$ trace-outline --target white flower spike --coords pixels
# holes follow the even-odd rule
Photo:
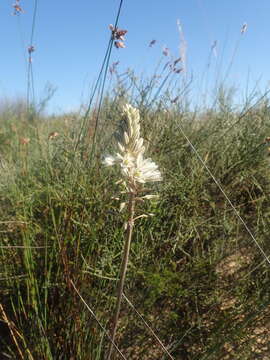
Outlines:
[[[139,111],[128,104],[126,104],[123,109],[124,120],[123,120],[117,135],[118,140],[118,147],[120,151],[115,156],[109,155],[104,159],[103,164],[107,166],[111,166],[116,164],[120,165],[122,175],[126,181],[128,188],[134,189],[135,184],[143,184],[147,182],[155,182],[163,180],[157,165],[149,158],[144,160],[143,156],[145,149],[143,144],[144,140],[140,136],[140,120]]]

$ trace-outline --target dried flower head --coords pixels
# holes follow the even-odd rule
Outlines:
[[[119,49],[120,48],[125,48],[125,44],[121,41],[115,41],[114,43],[115,47]]]
[[[118,39],[123,40],[124,42],[125,38],[124,37],[127,32],[127,30],[117,30],[115,33],[115,38]]]
[[[109,27],[112,33],[112,38],[116,40],[120,40],[124,41],[125,40],[124,37],[127,32],[127,30],[119,29],[116,27],[115,27],[111,24],[110,23]]]
[[[123,109],[123,117],[116,135],[119,151],[115,156],[110,155],[106,156],[103,162],[105,166],[120,165],[123,182],[127,190],[131,192],[137,192],[139,185],[148,182],[152,182],[161,181],[161,175],[157,165],[149,158],[145,159],[144,156],[145,148],[143,144],[144,140],[140,135],[140,120],[139,111],[135,108],[128,104],[126,104]]]
[[[176,64],[177,64],[181,61],[181,57],[179,57],[173,61],[173,65],[175,68]]]
[[[32,63],[33,59],[32,57],[32,53],[35,51],[35,47],[33,45],[29,45],[31,46],[28,46],[28,52],[29,56],[28,59],[29,63]]]
[[[213,40],[215,41],[211,44],[211,50],[213,53],[216,58],[217,56],[217,43],[218,45],[217,40]]]
[[[174,68],[173,71],[174,73],[178,74],[182,72],[183,70],[183,68]]]
[[[35,51],[35,47],[33,45],[29,45],[31,46],[28,46],[28,53],[30,54]]]
[[[149,44],[149,47],[151,47],[155,45],[156,44],[156,40],[153,39]]]
[[[110,23],[109,27],[112,33],[112,39],[117,41],[114,41],[114,46],[119,49],[120,48],[125,48],[125,43],[124,45],[125,38],[126,37],[124,37],[127,32],[127,30],[121,29],[117,29],[119,28],[115,27],[111,24]]]
[[[179,99],[179,96],[176,96],[175,98],[171,100],[171,103],[175,104]]]
[[[115,62],[113,62],[109,69],[111,75],[117,71],[116,69],[119,63],[119,61]]]
[[[211,45],[211,50],[213,51],[217,46],[217,40],[216,41],[215,39]]]
[[[16,2],[12,5],[14,9],[13,15],[18,15],[23,12],[23,10],[21,6],[20,5],[20,0],[16,0]]]
[[[51,140],[59,136],[59,133],[57,132],[51,132],[48,137],[48,140]]]
[[[241,34],[244,34],[247,30],[247,23],[244,23],[241,28]]]
[[[21,137],[20,142],[22,145],[26,145],[29,144],[30,140],[30,138],[22,138]]]
[[[164,47],[162,52],[164,56],[168,56],[169,54],[169,48],[165,47]]]

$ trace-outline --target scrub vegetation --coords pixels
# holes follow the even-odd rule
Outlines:
[[[32,70],[33,42],[37,5],[36,0],[28,56],[27,99],[0,103],[0,358],[4,360],[100,360],[104,359],[165,360],[266,360],[270,358],[270,258],[269,230],[270,226],[270,104],[267,92],[261,94],[255,90],[239,105],[239,95],[223,81],[217,82],[210,101],[199,107],[190,98],[192,83],[187,77],[184,46],[179,58],[172,58],[167,47],[163,49],[163,59],[152,76],[137,76],[130,70],[118,73],[118,63],[110,60],[111,50],[124,51],[126,31],[117,27],[122,1],[114,25],[110,25],[111,37],[99,76],[88,105],[79,112],[48,116],[44,110],[54,90],[48,88],[48,96],[37,106]],[[24,13],[19,0],[15,0],[14,15]],[[123,117],[123,109],[134,117],[132,121]],[[125,240],[131,246],[123,252]],[[179,22],[179,32],[183,40],[183,33]],[[240,35],[246,31],[246,23]],[[156,45],[153,39],[149,46]]]
[[[265,254],[269,254],[269,162],[267,140],[270,130],[270,108],[267,98],[260,98],[253,106],[245,104],[241,110],[233,109],[223,92],[218,93],[216,107],[206,111],[192,111],[180,103],[168,105],[162,97],[148,108],[141,99],[128,98],[116,91],[114,97],[105,97],[100,113],[98,134],[94,154],[92,145],[95,111],[90,112],[87,119],[87,132],[79,138],[81,121],[80,114],[68,114],[57,117],[29,113],[19,102],[1,107],[1,177],[0,181],[1,221],[0,274],[1,358],[10,359],[104,359],[110,341],[77,294],[76,289],[108,332],[112,329],[116,287],[121,260],[126,218],[125,211],[119,212],[119,202],[115,199],[119,194],[119,169],[107,168],[102,165],[103,154],[115,153],[114,131],[121,122],[123,104],[130,103],[140,111],[141,130],[149,156],[158,164],[163,178],[161,182],[150,184],[151,192],[158,194],[160,198],[138,204],[138,215],[151,213],[155,216],[138,218],[134,229],[124,293],[165,345],[174,359],[259,359],[269,355],[269,263]],[[127,359],[166,359],[167,356],[128,302],[123,299],[115,342]],[[235,212],[239,214],[254,236],[256,244]],[[235,209],[227,201],[213,177],[229,198]]]

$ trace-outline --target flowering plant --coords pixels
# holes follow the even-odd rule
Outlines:
[[[139,111],[128,104],[125,104],[123,111],[124,119],[116,136],[118,141],[119,152],[114,156],[110,155],[106,156],[103,162],[105,166],[120,165],[122,177],[123,178],[122,182],[125,186],[128,192],[135,192],[139,189],[139,184],[143,184],[147,182],[154,182],[162,180],[160,171],[158,170],[158,166],[149,158],[145,159],[144,156],[145,148],[143,139],[140,135],[140,120]]]
[[[125,191],[129,196],[128,203],[128,220],[126,228],[127,230],[125,243],[120,272],[120,276],[117,293],[117,299],[110,345],[109,350],[108,360],[110,360],[114,350],[113,346],[119,317],[124,285],[128,262],[130,247],[132,236],[134,221],[139,218],[149,216],[145,214],[134,218],[135,208],[136,201],[142,201],[156,197],[155,195],[147,195],[140,197],[137,196],[144,190],[144,183],[161,181],[162,177],[157,165],[149,158],[144,158],[145,149],[144,140],[140,134],[140,118],[138,110],[127,103],[123,108],[123,118],[116,135],[118,147],[119,151],[114,155],[107,155],[102,163],[106,166],[111,166],[116,165],[120,166],[122,176],[119,182],[124,185]],[[121,203],[120,210],[125,207],[126,203]]]

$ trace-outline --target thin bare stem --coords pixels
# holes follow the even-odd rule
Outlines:
[[[110,344],[108,356],[107,360],[110,360],[113,355],[114,351],[113,342],[115,341],[115,337],[119,318],[121,303],[123,295],[123,291],[126,275],[128,263],[130,248],[132,237],[134,222],[135,194],[134,192],[129,194],[129,204],[128,208],[129,218],[127,226],[127,230],[125,243],[120,273],[120,279],[118,284],[117,293],[117,299],[114,317],[112,333],[111,337],[112,341]]]

